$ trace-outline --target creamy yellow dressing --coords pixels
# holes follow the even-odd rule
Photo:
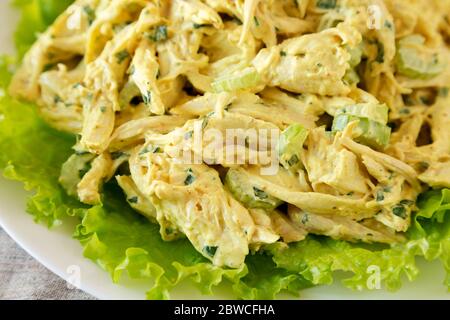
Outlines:
[[[88,0],[77,0],[41,35],[25,57],[10,86],[12,96],[36,102],[43,119],[59,130],[80,135],[74,154],[63,166],[60,181],[68,193],[91,205],[101,203],[101,184],[115,177],[131,207],[160,226],[163,239],[169,241],[185,235],[199,252],[218,266],[240,267],[251,250],[256,251],[271,243],[301,241],[310,233],[351,241],[398,243],[409,228],[418,195],[428,188],[450,188],[450,0]],[[205,149],[212,137],[196,144],[194,130],[204,133],[211,129],[225,136],[228,129],[282,131],[293,125],[300,125],[309,133],[303,145],[299,145],[293,168],[280,167],[275,175],[263,175],[260,152],[245,140],[230,152],[224,142]],[[372,111],[387,106],[392,134],[385,147],[376,147],[361,138],[361,120],[351,121],[341,130],[330,130],[331,122],[351,105],[354,113],[360,107],[369,124],[386,128],[385,115]],[[200,163],[188,164],[180,161],[180,154],[201,158]],[[224,186],[229,167],[233,169],[235,183]],[[411,39],[408,45],[402,45],[403,39]],[[270,157],[277,151],[268,149]]]

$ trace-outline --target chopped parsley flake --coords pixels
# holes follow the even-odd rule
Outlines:
[[[130,203],[137,203],[138,201],[138,197],[136,196],[134,197],[129,198],[126,200]]]
[[[318,8],[325,9],[332,9],[336,8],[336,0],[318,0],[316,3],[316,5]]]
[[[301,221],[302,224],[306,225],[306,224],[309,220],[309,216],[308,214],[304,214]]]
[[[152,93],[148,90],[146,94],[144,95],[143,95],[142,99],[143,97],[143,102],[147,105],[149,105],[151,103],[152,99]]]
[[[116,59],[118,64],[120,64],[126,59],[130,57],[130,55],[128,51],[126,50],[122,50],[115,54]]]
[[[89,6],[84,6],[83,9],[84,13],[87,15],[88,19],[88,22],[90,26],[96,18],[96,14],[94,10]]]
[[[185,185],[188,186],[186,185],[191,185],[196,179],[193,173],[192,169],[189,168],[187,171],[187,173],[188,173],[186,178],[184,182]]]
[[[168,39],[168,29],[166,25],[162,25],[155,27],[155,28],[152,33],[148,35],[148,37],[151,41],[156,42],[160,42],[164,41]]]
[[[116,160],[122,157],[127,155],[126,153],[118,151],[119,152],[115,152],[111,153],[111,158],[112,160]]]
[[[194,29],[198,29],[206,27],[210,27],[213,25],[209,24],[202,24],[194,23],[193,26]]]
[[[254,193],[257,198],[262,199],[267,199],[268,197],[267,193],[260,189],[256,187],[253,187]]]
[[[400,204],[401,205],[396,205],[392,210],[393,214],[403,219],[405,219],[407,215],[407,214],[406,210],[404,206]]]
[[[288,165],[291,167],[292,167],[299,163],[299,159],[297,155],[293,155],[288,161]]]
[[[210,257],[214,257],[215,254],[218,248],[217,246],[205,246],[204,248],[204,252]]]
[[[378,190],[376,196],[376,201],[379,202],[385,201],[384,200],[385,198],[383,190]]]

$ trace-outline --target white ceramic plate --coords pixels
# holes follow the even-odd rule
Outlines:
[[[151,282],[134,281],[126,279],[119,285],[113,284],[108,274],[95,264],[82,257],[82,249],[78,242],[70,237],[74,227],[68,223],[50,231],[44,226],[34,223],[31,216],[25,213],[25,206],[27,194],[23,189],[21,184],[0,178],[0,224],[15,241],[31,255],[56,274],[67,281],[73,275],[74,270],[80,270],[80,288],[98,298],[103,299],[144,299],[145,291],[151,286]],[[442,267],[438,262],[430,263],[419,261],[422,272],[418,279],[412,283],[406,283],[402,289],[394,294],[381,290],[358,292],[354,292],[341,286],[337,280],[335,285],[327,287],[318,287],[306,290],[301,293],[301,299],[450,299],[442,282],[444,278],[444,272]],[[8,7],[8,1],[2,0],[0,4],[0,19],[2,26],[0,30],[0,53],[13,52],[11,38],[17,18],[15,12]],[[184,284],[172,292],[173,299],[203,299],[218,298],[222,299],[233,298],[228,289],[220,287],[214,297],[202,296],[188,284]],[[291,296],[281,296],[286,299]]]

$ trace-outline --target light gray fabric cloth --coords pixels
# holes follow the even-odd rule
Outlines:
[[[5,299],[10,300],[14,299],[21,300],[28,300],[32,299],[41,300],[90,300],[95,298],[77,289],[69,289],[66,282],[51,272],[29,255],[21,248],[0,228],[0,299]]]

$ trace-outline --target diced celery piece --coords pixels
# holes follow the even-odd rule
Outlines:
[[[350,85],[357,84],[360,82],[360,78],[358,74],[355,70],[356,69],[348,69],[343,79],[345,84]]]
[[[360,78],[355,68],[361,63],[362,57],[363,52],[361,46],[354,47],[352,48],[346,45],[346,49],[349,53],[351,57],[349,61],[350,69],[348,69],[343,79],[346,84],[351,85],[356,84],[360,82]]]
[[[212,87],[215,92],[228,92],[248,89],[256,87],[260,84],[260,77],[258,73],[255,68],[249,67],[237,73],[217,79],[212,83]]]
[[[274,209],[283,203],[282,201],[276,198],[269,195],[263,190],[259,189],[255,186],[237,169],[231,168],[228,172],[225,179],[225,185],[229,191],[230,191],[234,198],[240,202],[245,206],[249,208],[256,208],[270,210]]]
[[[307,138],[309,133],[309,131],[300,124],[292,124],[286,129],[282,132],[279,139],[277,148],[279,159],[281,165],[288,170],[298,168],[302,166],[301,160],[301,154],[303,149],[303,145]]]
[[[388,124],[388,119],[389,109],[386,104],[362,103],[360,104],[356,104],[347,106],[337,111],[336,115],[346,114],[354,116],[363,117],[380,123],[384,125]]]
[[[350,53],[351,57],[351,58],[349,61],[350,67],[354,68],[354,67],[358,66],[361,62],[363,53],[362,48],[359,46],[353,48],[347,47],[347,51]]]
[[[398,73],[407,77],[415,79],[429,79],[437,76],[444,71],[446,66],[437,53],[433,54],[427,54],[421,53],[416,46],[423,46],[425,43],[425,39],[419,35],[413,35],[404,38],[398,42],[396,61],[396,65]]]
[[[375,149],[384,149],[388,145],[390,138],[391,132],[391,128],[376,121],[374,121],[364,117],[360,117],[347,114],[340,114],[334,118],[332,130],[335,132],[338,131],[342,131],[346,128],[348,124],[354,121],[358,121],[358,125],[354,132],[356,134],[355,141],[368,146]]]

